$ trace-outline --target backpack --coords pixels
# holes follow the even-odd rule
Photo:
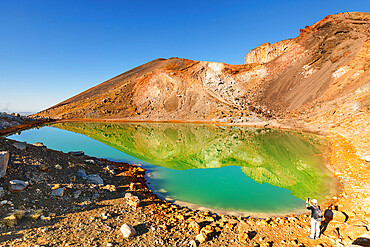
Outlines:
[[[321,221],[323,217],[322,211],[321,211],[320,207],[313,207],[313,215],[312,215],[315,220]]]

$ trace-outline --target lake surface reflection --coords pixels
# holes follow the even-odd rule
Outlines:
[[[148,169],[148,178],[152,189],[161,196],[207,207],[228,210],[267,213],[281,213],[294,212],[304,208],[303,200],[307,197],[316,198],[320,201],[332,197],[335,192],[334,185],[334,179],[325,166],[325,160],[322,154],[326,147],[324,138],[314,135],[301,132],[241,127],[231,127],[196,124],[142,123],[59,123],[46,128],[61,132],[58,138],[65,139],[65,135],[62,130],[83,134],[124,153],[143,161],[143,165]],[[86,153],[100,157],[110,158],[109,150],[104,153]],[[27,141],[22,135],[15,138]],[[123,156],[114,159],[126,161]],[[47,140],[36,140],[42,141],[47,145]],[[35,131],[40,134],[41,129]]]

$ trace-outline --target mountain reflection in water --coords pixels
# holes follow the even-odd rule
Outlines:
[[[307,197],[322,199],[332,194],[330,190],[333,179],[330,173],[324,166],[324,159],[321,154],[326,145],[323,138],[310,134],[298,132],[268,129],[261,129],[242,127],[231,127],[195,124],[145,123],[79,123],[60,123],[52,125],[55,127],[83,134],[130,155],[154,165],[179,170],[184,170],[198,168],[218,168],[228,166],[239,166],[244,174],[259,183],[266,183],[288,189],[295,197],[303,199]]]

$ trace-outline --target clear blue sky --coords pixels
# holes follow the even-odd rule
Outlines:
[[[42,110],[130,69],[157,58],[179,57],[197,60],[223,62],[233,64],[242,64],[245,53],[265,42],[272,43],[299,35],[299,29],[312,24],[330,14],[352,11],[370,11],[370,0],[349,0],[273,1],[236,1],[232,0],[188,1],[133,0],[129,1],[101,0],[82,1],[56,0],[0,0],[0,111],[15,112],[36,112]]]

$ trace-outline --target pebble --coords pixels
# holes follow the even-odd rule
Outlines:
[[[5,205],[6,204],[10,205],[13,203],[10,201],[4,200],[0,202],[0,205]]]
[[[202,233],[201,233],[196,236],[196,240],[200,242],[201,243],[206,242],[207,241],[207,237]]]
[[[115,173],[114,169],[109,165],[106,167],[106,170],[109,170],[107,171],[114,175]]]
[[[26,142],[17,142],[12,145],[18,149],[22,150],[26,150]]]
[[[104,185],[103,179],[97,174],[90,174],[92,175],[88,175],[86,178],[86,180],[90,183],[98,185]]]
[[[84,152],[83,151],[71,151],[67,153],[70,155],[76,156],[80,156],[84,155]]]
[[[65,190],[64,186],[63,188],[60,188],[52,190],[51,194],[54,196],[62,197],[65,191]]]
[[[108,219],[108,215],[105,213],[101,213],[101,216],[103,220],[104,220]]]
[[[370,155],[367,155],[363,157],[365,161],[370,162]]]
[[[3,187],[0,187],[0,198],[4,197],[5,196],[5,192]]]
[[[85,171],[81,169],[82,170],[78,170],[76,174],[78,176],[84,179],[86,179],[87,175]]]
[[[38,209],[40,210],[35,210],[27,214],[26,217],[30,219],[35,220],[39,218],[42,214],[42,209]]]
[[[37,142],[31,145],[34,145],[32,146],[43,147],[47,147],[41,142]]]
[[[10,184],[9,186],[9,190],[13,192],[18,192],[23,190],[26,189],[29,184],[29,182],[28,181],[16,180],[12,180],[8,183]]]
[[[127,204],[135,208],[137,208],[140,204],[140,200],[137,196],[133,196],[129,198],[125,198],[127,199]]]
[[[74,198],[77,198],[81,195],[82,191],[80,190],[78,190],[73,193]]]
[[[38,169],[41,171],[46,172],[48,171],[48,166],[44,164],[41,164]]]
[[[189,242],[189,246],[193,247],[197,247],[197,242],[194,240],[190,240]]]
[[[116,191],[116,189],[115,185],[107,185],[101,188],[107,190],[108,190],[112,192]]]

